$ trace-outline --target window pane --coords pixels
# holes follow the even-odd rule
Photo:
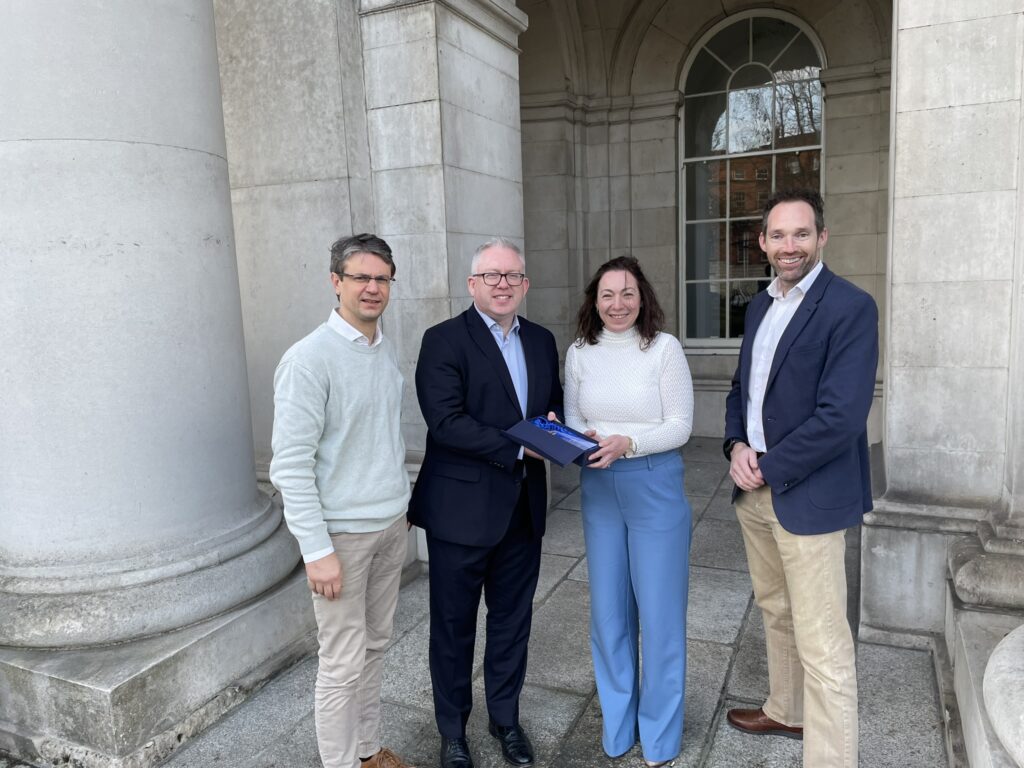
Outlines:
[[[767,267],[768,263],[766,257],[760,248],[758,238],[760,230],[760,219],[733,221],[729,222],[729,279],[761,279],[768,275]]]
[[[747,306],[754,296],[763,286],[756,282],[746,281],[742,282],[729,282],[729,300],[728,304],[729,322],[729,338],[737,338],[742,336],[744,332],[744,322]]]
[[[684,149],[686,157],[698,157],[725,153],[726,147],[726,94],[691,98],[686,98],[684,118],[685,122],[685,140]]]
[[[769,87],[738,90],[729,93],[729,151],[735,153],[770,149],[772,140],[772,105],[773,89]]]
[[[730,176],[730,204],[729,213],[731,217],[759,215],[762,207],[771,191],[771,156],[755,156],[729,160]]]
[[[685,165],[686,185],[686,220],[693,220],[716,218],[724,218],[726,214],[726,183],[725,170],[726,166],[724,161],[699,161]]]
[[[749,64],[736,71],[729,83],[729,88],[734,90],[742,88],[763,86],[772,84],[774,81],[773,73],[765,67],[758,64]]]
[[[703,224],[686,224],[686,280],[705,279],[724,279],[726,275],[726,223],[707,223]]]
[[[806,35],[800,33],[798,37],[771,66],[780,77],[784,77],[786,72],[797,70],[802,70],[806,67],[820,67],[820,61],[816,50]],[[800,77],[807,77],[806,73]],[[817,77],[817,71],[813,75]]]
[[[782,154],[776,156],[776,189],[786,189],[801,188],[820,189],[820,150],[809,150]]]
[[[799,32],[796,27],[780,19],[772,18],[754,18],[752,26],[753,61],[769,64],[773,62],[779,54]]]
[[[776,92],[775,145],[777,149],[820,143],[821,117],[821,101],[820,82],[811,80],[792,82],[779,82]]]
[[[727,90],[730,71],[704,49],[702,49],[695,58],[688,75],[685,87],[687,95]]]
[[[691,338],[722,338],[725,334],[725,304],[724,283],[692,283],[686,285],[686,317],[687,335]]]
[[[709,41],[706,47],[712,51],[733,70],[750,61],[749,54],[749,36],[750,24],[749,20],[742,20],[722,30]]]

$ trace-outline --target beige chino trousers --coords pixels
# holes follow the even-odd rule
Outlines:
[[[763,612],[766,639],[770,694],[763,707],[765,715],[785,725],[804,727],[803,760],[804,768],[858,768],[858,707],[854,644],[846,613],[845,530],[819,535],[795,535],[783,529],[774,512],[770,487],[764,486],[752,492],[741,492],[736,501],[736,512],[742,530],[756,602]]]
[[[343,583],[340,597],[331,601],[316,593],[312,597],[318,628],[319,666],[315,689],[315,722],[319,749],[324,768],[355,768],[360,765],[359,758],[374,755],[380,748],[380,702],[384,652],[391,637],[407,543],[407,525],[404,516],[380,532],[332,534],[331,538],[341,563]]]

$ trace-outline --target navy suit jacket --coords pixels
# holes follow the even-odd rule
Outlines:
[[[417,396],[428,430],[424,460],[411,497],[408,519],[437,539],[472,546],[494,546],[506,533],[519,497],[522,476],[514,471],[520,446],[501,433],[524,418],[510,374],[497,343],[475,308],[471,307],[462,314],[428,329],[424,334],[415,374]],[[525,355],[528,386],[527,418],[555,411],[561,419],[563,399],[555,340],[549,330],[520,317],[520,337]],[[544,535],[546,514],[546,469],[543,461],[526,457],[525,462],[528,495],[534,534]]]
[[[767,452],[759,460],[759,468],[771,489],[775,515],[786,530],[798,534],[826,533],[859,524],[864,513],[872,508],[866,421],[873,397],[878,355],[878,316],[876,304],[870,295],[823,267],[780,339],[770,370],[762,413]],[[746,410],[754,338],[773,300],[765,290],[757,294],[748,306],[738,367],[726,403],[726,446],[733,439],[747,443]]]

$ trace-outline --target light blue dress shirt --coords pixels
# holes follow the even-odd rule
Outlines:
[[[519,335],[520,327],[518,317],[515,317],[513,324],[507,336],[497,321],[482,312],[474,305],[475,309],[489,329],[498,346],[511,377],[524,418],[529,416],[526,412],[528,392],[528,386],[527,373],[524,349]]]

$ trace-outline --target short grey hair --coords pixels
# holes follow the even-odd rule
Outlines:
[[[358,253],[367,253],[377,256],[389,266],[393,278],[396,271],[396,266],[393,260],[391,247],[381,238],[371,233],[363,233],[354,236],[339,238],[331,247],[331,272],[341,275],[348,260]]]
[[[472,274],[477,272],[478,267],[481,255],[488,249],[497,247],[506,248],[516,253],[519,257],[525,272],[526,261],[521,248],[514,242],[502,236],[498,236],[490,239],[479,245],[475,250],[471,261],[470,272]]]

